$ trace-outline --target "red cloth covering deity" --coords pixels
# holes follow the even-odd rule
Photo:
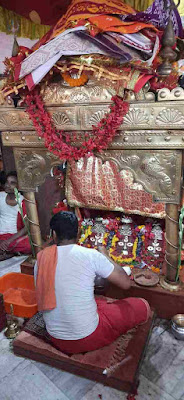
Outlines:
[[[136,214],[146,216],[150,216],[158,218],[165,218],[165,205],[162,203],[153,203],[152,195],[144,191],[141,185],[133,182],[133,178],[131,172],[127,170],[120,173],[116,164],[112,161],[108,161],[104,163],[98,158],[94,157],[90,157],[88,158],[82,159],[77,162],[71,161],[67,168],[66,187],[66,195],[69,206],[74,206],[106,210],[121,211],[127,214]]]

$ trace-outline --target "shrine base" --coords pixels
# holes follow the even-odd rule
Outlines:
[[[171,319],[175,315],[180,313],[184,314],[184,284],[183,289],[176,292],[171,292],[164,289],[159,285],[152,287],[145,287],[137,285],[133,280],[131,286],[131,287],[128,291],[124,291],[115,286],[110,285],[106,288],[99,290],[98,287],[95,291],[96,294],[102,294],[108,297],[115,298],[119,299],[129,297],[140,297],[144,298],[148,301],[150,305],[156,312],[158,317],[166,319]],[[29,261],[27,258],[21,265],[21,273],[33,275],[34,273],[34,269],[33,265]]]
[[[98,350],[81,354],[76,354],[72,356],[68,356],[55,348],[52,345],[28,332],[22,331],[13,342],[13,349],[15,354],[40,362],[45,363],[57,368],[101,383],[108,386],[127,392],[133,392],[138,385],[138,380],[139,372],[145,353],[152,328],[154,317],[153,312],[152,315],[148,322],[143,325],[138,326],[132,334],[125,350],[117,361],[110,373],[104,373],[111,360],[117,357],[117,351],[119,351],[119,345],[113,343]]]
[[[140,297],[146,299],[151,307],[152,309],[153,307],[158,317],[166,319],[171,319],[175,315],[180,313],[184,314],[184,288],[176,292],[171,292],[164,289],[159,285],[152,287],[145,287],[137,285],[133,280],[130,290],[124,291],[110,284],[106,293],[106,296],[119,299],[129,297]]]

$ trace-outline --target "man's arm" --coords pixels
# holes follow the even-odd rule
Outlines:
[[[98,249],[100,253],[104,255],[114,266],[114,270],[113,271],[107,278],[108,281],[121,288],[122,289],[126,290],[130,288],[131,286],[131,282],[129,277],[123,269],[110,258],[107,251],[105,247],[102,247]]]
[[[23,236],[27,233],[27,229],[25,227],[23,228],[19,231],[11,236],[11,238],[4,240],[0,243],[0,250],[5,251],[6,251],[11,243],[15,240]]]

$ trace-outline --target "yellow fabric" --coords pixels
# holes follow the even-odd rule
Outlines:
[[[123,0],[124,2],[125,3],[129,5],[135,9],[139,11],[143,11],[147,9],[153,2],[153,0]],[[178,11],[181,16],[184,16],[184,0],[180,0],[180,4],[178,8]],[[178,1],[178,0],[174,0],[174,1],[177,5]]]
[[[26,18],[19,15],[15,13],[0,6],[0,32],[4,32],[7,34],[12,34],[12,32],[10,32],[12,22],[15,26],[19,25],[19,29],[16,33],[17,36],[26,38],[35,39],[40,39],[50,28],[51,27],[47,25],[43,25],[35,24]]]
[[[180,0],[180,5],[178,6],[178,10],[181,16],[184,16],[184,0]],[[178,0],[174,0],[177,5]]]
[[[129,5],[133,8],[138,11],[143,11],[147,9],[153,2],[153,0],[123,0],[123,2]],[[182,1],[184,0],[180,0]]]

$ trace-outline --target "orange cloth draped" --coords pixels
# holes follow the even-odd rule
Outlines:
[[[93,25],[98,28],[98,31],[101,32],[105,31],[107,32],[109,31],[123,33],[121,34],[130,33],[135,33],[145,28],[149,28],[154,29],[156,32],[157,30],[152,24],[148,24],[141,22],[124,22],[122,21],[118,18],[112,16],[100,15],[101,16],[96,16],[88,18],[88,21]]]
[[[36,295],[37,299],[38,309],[40,311],[52,310],[56,307],[55,284],[55,275],[57,263],[58,254],[56,245],[52,245],[54,246],[47,247],[43,250],[38,253],[37,258],[38,270],[36,282]]]
[[[135,10],[130,6],[124,3],[120,0],[73,0],[68,9],[66,13],[61,17],[53,28],[38,42],[33,46],[33,50],[35,50],[48,41],[52,39],[65,30],[74,27],[77,22],[81,20],[87,19],[95,15],[104,15],[108,14],[115,15],[121,14],[123,15],[130,14],[134,14]]]

